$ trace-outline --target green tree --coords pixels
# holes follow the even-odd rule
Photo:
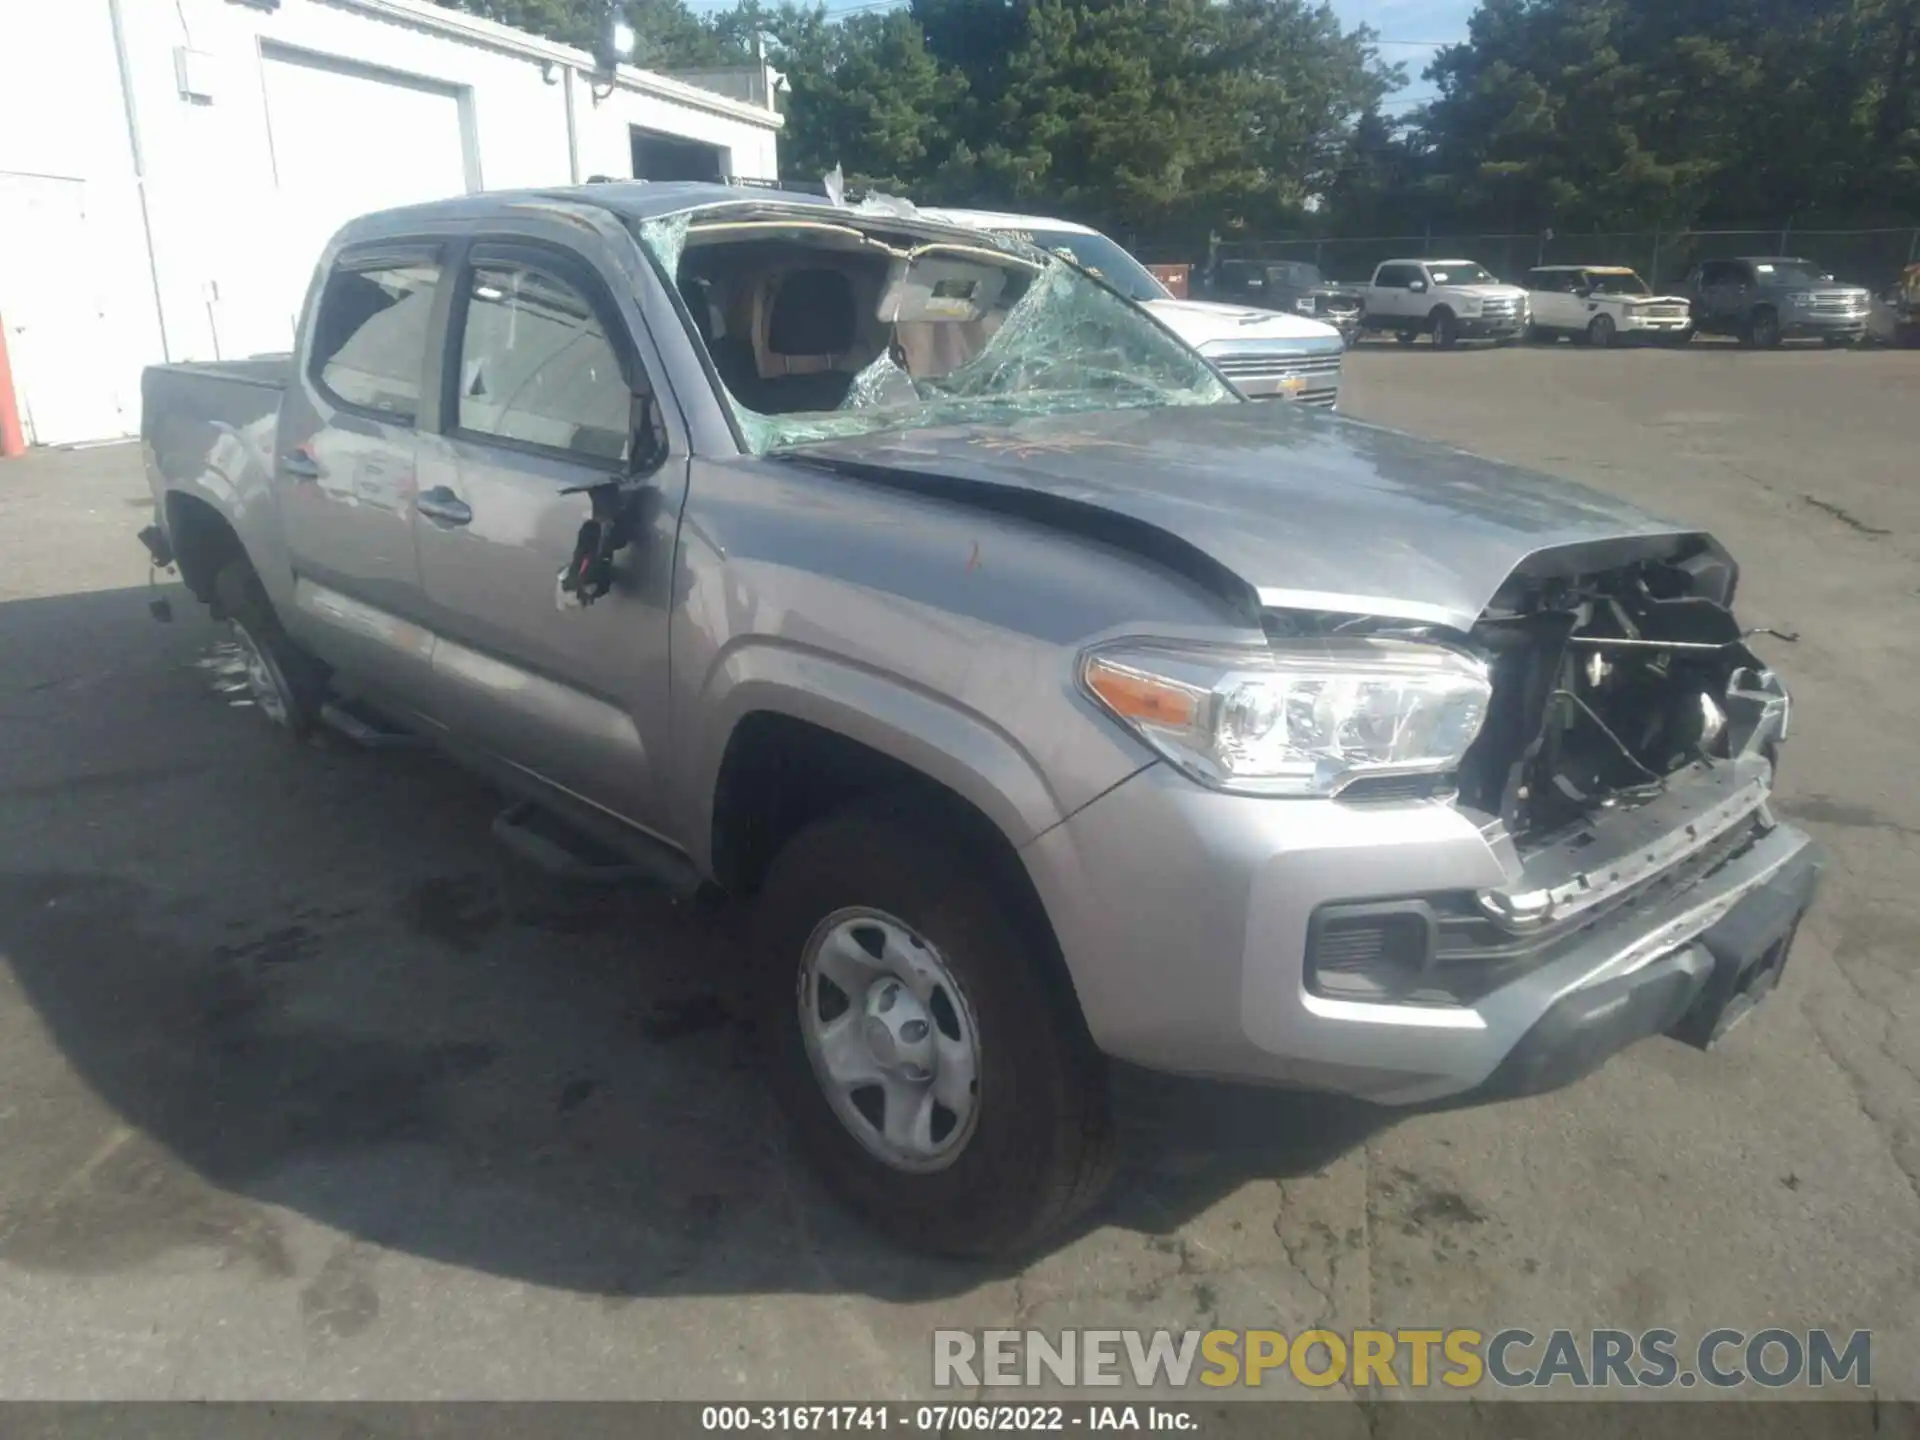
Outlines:
[[[855,14],[833,21],[821,6],[806,10],[790,6],[766,18],[765,28],[775,41],[774,59],[788,80],[787,124],[780,141],[782,170],[788,175],[816,180],[839,165],[850,181],[902,192],[915,191],[950,153],[953,124],[966,83],[964,76],[941,66],[927,48],[920,27],[905,10]]]
[[[1428,70],[1441,95],[1420,118],[1436,175],[1461,216],[1503,229],[1676,226],[1708,219],[1733,223],[1897,215],[1920,199],[1913,93],[1920,36],[1920,0],[1482,0],[1465,43],[1442,51]]]

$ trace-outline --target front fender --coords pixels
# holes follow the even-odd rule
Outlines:
[[[980,715],[897,678],[793,642],[762,637],[738,645],[715,664],[697,707],[698,728],[689,769],[689,848],[702,871],[711,875],[713,814],[719,773],[735,730],[749,715],[767,712],[810,723],[888,756],[950,789],[984,814],[1016,849],[1065,819],[1067,811],[1032,759],[1009,734]]]

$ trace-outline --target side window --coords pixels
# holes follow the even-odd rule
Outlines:
[[[1725,261],[1709,261],[1702,264],[1700,271],[1700,284],[1708,286],[1731,283],[1737,279],[1734,266]]]
[[[1560,293],[1565,289],[1565,272],[1542,270],[1536,270],[1530,273],[1528,287],[1537,292]]]
[[[349,261],[330,275],[315,318],[311,346],[311,375],[324,393],[335,403],[411,422],[416,416],[440,267],[436,262],[424,260],[357,265]]]
[[[592,302],[574,285],[545,270],[520,262],[477,263],[470,272],[458,374],[457,425],[463,432],[556,450],[596,462],[625,463],[631,449],[632,392],[619,356]]]
[[[1381,266],[1377,274],[1375,284],[1382,288],[1405,288],[1407,281],[1406,267],[1395,265]]]

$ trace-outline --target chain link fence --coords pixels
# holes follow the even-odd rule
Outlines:
[[[1400,258],[1458,258],[1475,260],[1503,279],[1517,279],[1534,266],[1554,264],[1626,265],[1636,270],[1655,288],[1678,283],[1689,267],[1700,259],[1755,255],[1796,255],[1816,261],[1842,281],[1878,289],[1895,282],[1906,265],[1920,261],[1920,227],[1842,230],[1799,230],[1787,225],[1766,228],[1561,234],[1441,234],[1293,239],[1219,244],[1217,258],[1313,261],[1330,280],[1364,282],[1379,263]],[[1185,258],[1151,252],[1156,260]]]

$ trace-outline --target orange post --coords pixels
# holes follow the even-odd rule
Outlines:
[[[23,456],[26,449],[6,343],[6,331],[3,318],[0,318],[0,459]]]

